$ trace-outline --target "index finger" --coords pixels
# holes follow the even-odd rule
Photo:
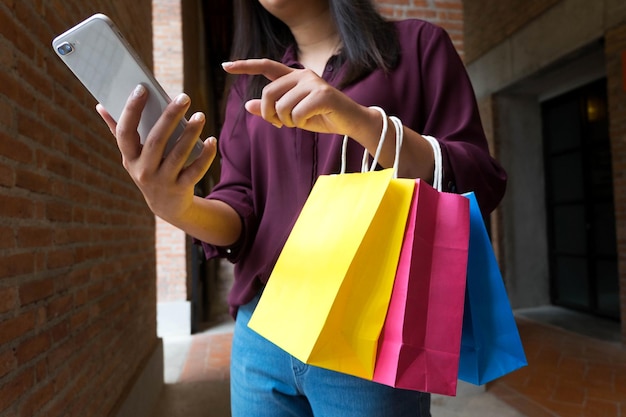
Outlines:
[[[266,77],[268,80],[273,81],[294,71],[294,69],[274,60],[266,59],[248,59],[244,60],[240,60],[222,63],[222,66],[226,72],[233,74],[262,75]]]
[[[96,106],[96,110],[101,117],[104,121],[112,134],[115,138],[115,133],[117,124],[116,122],[110,114],[102,105],[103,104],[98,103]]]
[[[120,151],[125,159],[133,160],[140,156],[142,146],[140,143],[139,133],[137,131],[142,113],[147,100],[148,92],[144,85],[139,84],[132,93],[128,99],[116,126],[114,132]]]

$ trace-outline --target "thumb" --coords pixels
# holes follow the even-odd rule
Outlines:
[[[261,100],[259,99],[252,99],[245,103],[245,107],[248,112],[254,115],[261,116]]]

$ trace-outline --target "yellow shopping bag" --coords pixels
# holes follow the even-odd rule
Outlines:
[[[373,377],[378,340],[385,318],[390,298],[415,181],[407,179],[395,179],[392,168],[380,171],[323,176],[319,177],[282,251],[249,324],[252,329],[303,362],[329,369],[369,379]]]

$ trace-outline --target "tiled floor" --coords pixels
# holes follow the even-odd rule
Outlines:
[[[490,391],[528,416],[537,417],[626,417],[626,347],[616,342],[605,341],[575,333],[549,324],[541,324],[518,315],[518,325],[528,359],[529,366],[502,378],[489,386]]]
[[[232,337],[232,323],[227,322],[205,332],[186,337],[178,337],[164,340],[165,360],[165,385],[158,404],[152,417],[230,417],[229,388],[229,375],[230,349]]]
[[[432,417],[583,417],[626,417],[626,348],[613,340],[599,340],[528,318],[531,314],[518,316],[519,329],[530,365],[487,386],[487,391],[469,388],[461,389],[457,398],[433,396]],[[154,417],[229,417],[228,402],[229,355],[232,336],[232,323],[227,323],[221,327],[180,340],[165,341],[166,355],[166,385]]]

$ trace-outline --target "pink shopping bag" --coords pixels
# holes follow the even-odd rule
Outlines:
[[[392,294],[384,326],[379,338],[379,345],[373,381],[400,388],[455,396],[457,382],[467,269],[470,222],[468,199],[460,195],[439,192],[422,180],[417,179]]]

